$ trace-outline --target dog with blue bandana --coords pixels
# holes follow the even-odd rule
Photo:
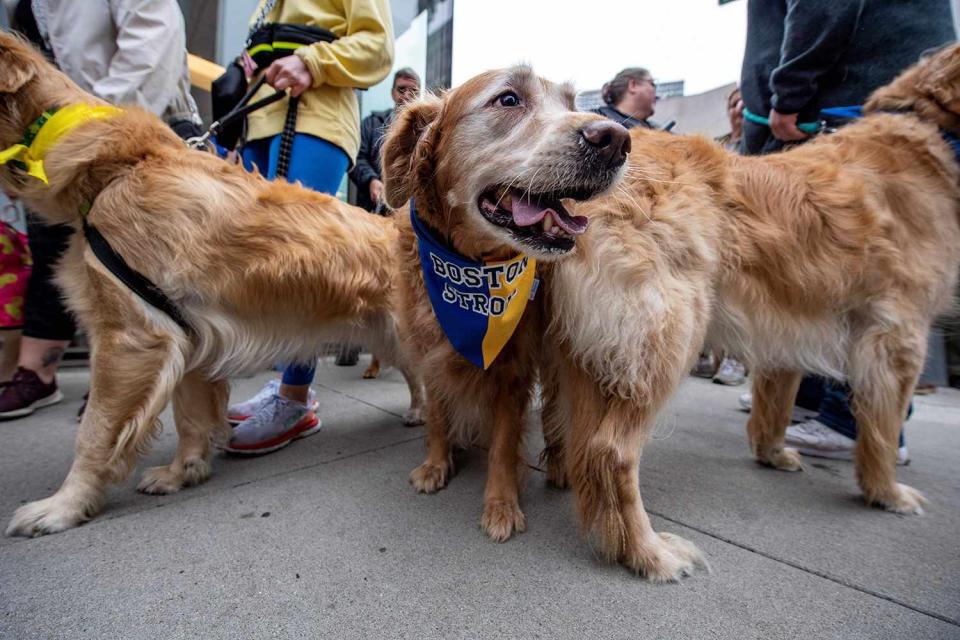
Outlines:
[[[439,98],[429,96],[405,107],[389,130],[383,149],[386,196],[399,213],[401,270],[399,315],[403,342],[420,368],[427,391],[426,419],[428,431],[427,458],[409,477],[417,491],[431,494],[443,488],[454,472],[452,446],[479,443],[489,446],[489,464],[481,526],[493,540],[504,541],[527,526],[519,501],[519,476],[523,467],[521,443],[543,350],[545,289],[543,282],[551,262],[575,252],[576,239],[588,229],[588,219],[575,213],[576,204],[611,190],[621,177],[630,142],[625,128],[593,114],[575,112],[573,88],[542,80],[528,68],[522,66],[480,74]]]

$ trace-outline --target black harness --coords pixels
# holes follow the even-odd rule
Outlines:
[[[145,276],[131,267],[127,263],[112,247],[103,235],[93,226],[89,224],[84,213],[82,220],[83,232],[89,246],[101,263],[120,281],[143,300],[150,305],[166,314],[189,335],[195,335],[195,331],[183,315],[179,307],[156,285]]]

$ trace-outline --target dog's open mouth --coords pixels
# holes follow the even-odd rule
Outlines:
[[[514,188],[495,187],[485,190],[479,197],[478,208],[487,221],[508,231],[515,240],[539,251],[554,253],[565,253],[573,249],[576,236],[586,232],[589,220],[583,216],[572,216],[562,204],[561,199],[585,200],[593,196],[593,192],[588,190],[537,194]]]

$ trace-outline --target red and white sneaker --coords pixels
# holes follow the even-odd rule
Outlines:
[[[224,450],[231,453],[253,455],[270,453],[286,446],[296,439],[303,438],[318,432],[323,425],[312,409],[302,403],[274,394],[262,404],[258,411],[235,427],[231,438]]]
[[[227,419],[230,424],[235,426],[258,413],[271,398],[279,394],[280,382],[279,378],[273,378],[268,382],[250,399],[229,406]],[[308,393],[308,403],[311,411],[315,411],[319,408],[315,391],[311,388]]]

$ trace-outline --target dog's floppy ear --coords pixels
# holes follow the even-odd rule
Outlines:
[[[382,149],[382,172],[385,188],[385,197],[388,204],[394,208],[402,207],[411,197],[414,185],[420,176],[430,179],[433,148],[438,138],[437,123],[442,103],[440,99],[430,93],[422,98],[405,106],[389,128]]]
[[[28,57],[21,54],[28,46],[11,34],[0,32],[0,93],[13,93],[17,91],[33,78],[37,72],[36,67]]]

